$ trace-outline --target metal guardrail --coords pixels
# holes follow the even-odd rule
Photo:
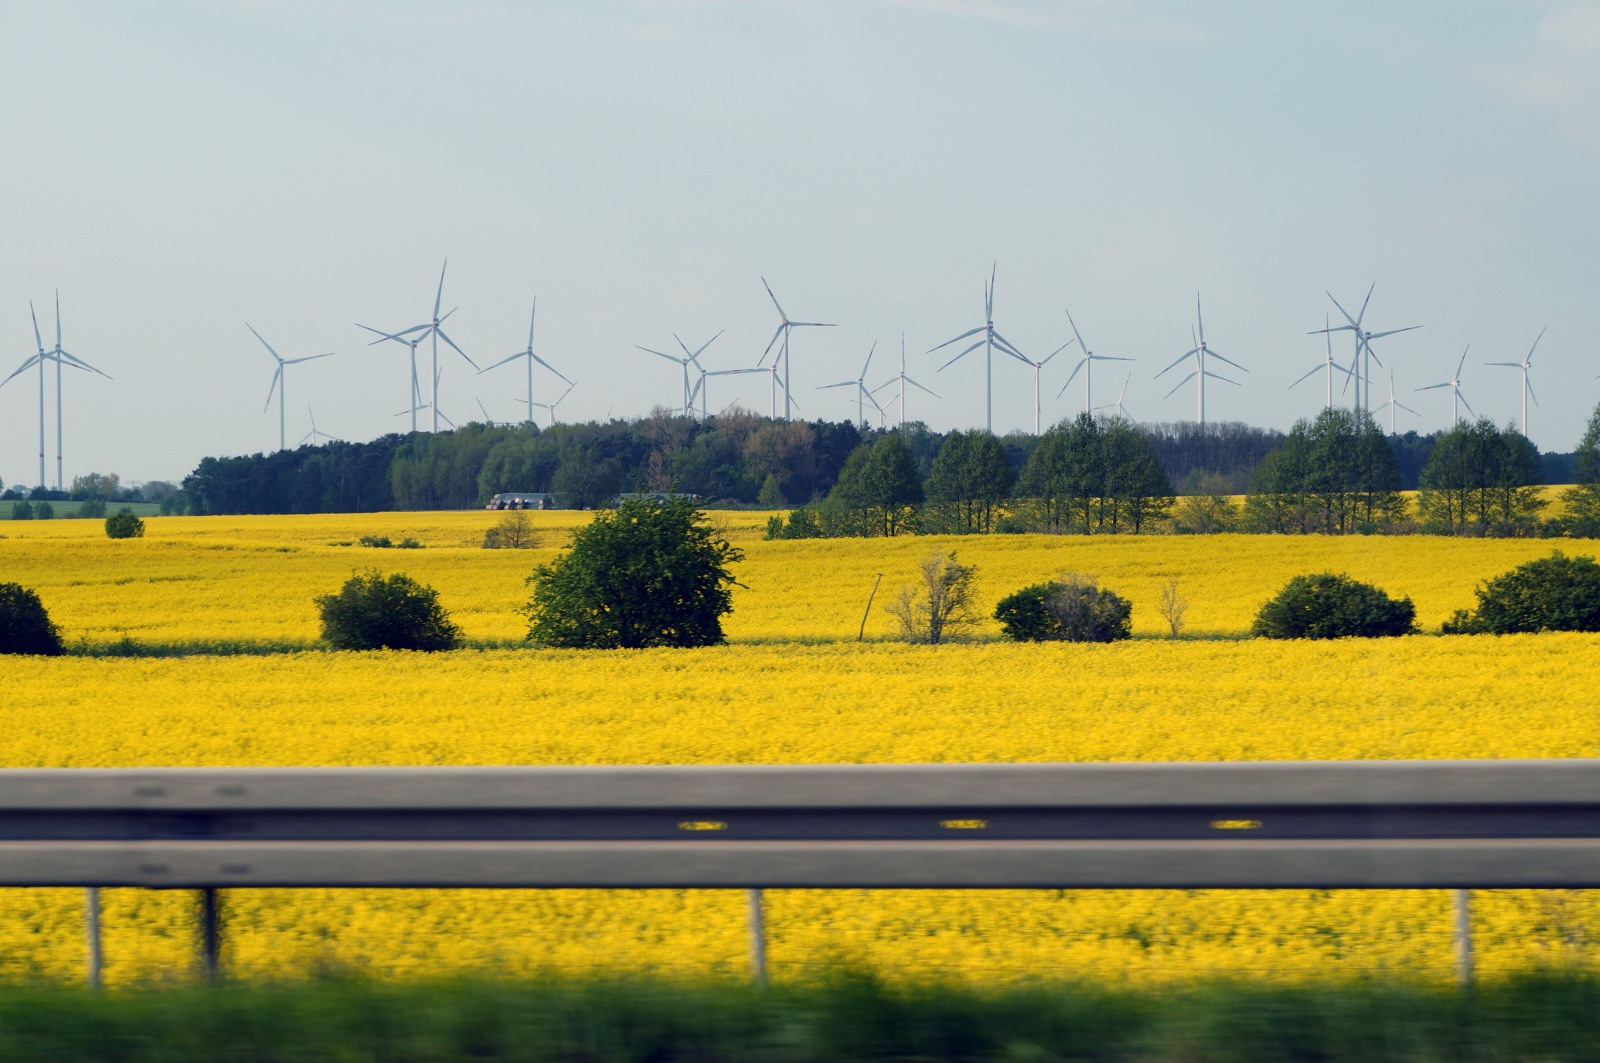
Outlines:
[[[207,960],[216,961],[215,889],[244,887],[985,888],[1600,888],[1600,760],[1091,764],[478,768],[0,769],[0,886],[200,888]],[[760,893],[752,892],[753,957],[760,954]]]

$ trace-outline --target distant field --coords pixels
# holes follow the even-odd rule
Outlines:
[[[513,648],[524,631],[525,579],[589,514],[530,513],[543,537],[535,551],[488,551],[476,545],[500,514],[475,511],[311,517],[149,518],[146,539],[111,542],[95,522],[22,522],[0,540],[0,577],[36,588],[70,641],[113,650],[121,639],[199,650],[217,643],[307,647],[267,656],[72,657],[4,661],[0,765],[767,763],[1568,757],[1600,755],[1600,714],[1590,687],[1600,668],[1600,636],[1560,635],[1278,643],[1242,639],[1258,604],[1293,574],[1332,568],[1412,596],[1431,631],[1486,578],[1556,548],[1594,555],[1600,543],[1403,538],[995,536],[976,538],[762,542],[765,513],[714,514],[745,552],[727,646],[695,651],[593,652],[475,649],[437,655],[320,652],[312,599],[367,565],[430,582],[471,639]],[[769,893],[770,956],[780,978],[841,960],[904,977],[947,975],[980,982],[1059,974],[1155,983],[1214,973],[1297,979],[1379,972],[1442,978],[1449,969],[1449,900],[1443,892],[1075,891],[782,891]],[[584,969],[737,972],[744,967],[743,897],[732,891],[255,891],[232,894],[226,961],[243,974],[288,976],[347,966],[377,974]],[[1092,573],[1133,600],[1136,639],[1116,646],[1010,645],[985,621],[967,642],[934,648],[895,643],[881,604],[931,550],[953,550],[979,568],[980,604],[1064,570]],[[1489,973],[1600,960],[1600,896],[1514,890],[1479,895],[1474,911],[1480,967]],[[106,893],[107,977],[123,983],[186,971],[192,952],[189,897],[115,889]],[[82,970],[81,891],[0,890],[0,974],[75,978]],[[1154,602],[1172,578],[1190,600],[1190,639],[1165,640]],[[362,534],[419,538],[419,551],[352,547]],[[875,574],[885,574],[863,646],[854,640]]]
[[[136,503],[107,503],[107,513],[115,513],[125,507],[133,510],[135,514],[145,518],[160,514],[160,505],[156,503],[134,502]],[[82,503],[72,501],[50,502],[54,512],[53,520],[68,520],[77,519],[78,508]],[[0,501],[0,521],[11,521],[15,502],[7,501]],[[84,518],[98,521],[102,518]]]

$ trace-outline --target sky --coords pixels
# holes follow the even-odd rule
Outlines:
[[[999,356],[986,379],[982,349],[941,370],[956,347],[928,350],[984,321],[983,286],[994,270],[996,329],[1036,361],[1072,338],[1067,310],[1095,354],[1134,360],[1095,364],[1092,405],[1116,402],[1142,422],[1194,419],[1193,382],[1167,396],[1186,369],[1155,375],[1189,349],[1199,292],[1208,344],[1244,368],[1207,387],[1207,418],[1286,428],[1324,404],[1323,375],[1288,387],[1322,360],[1329,292],[1353,313],[1375,283],[1366,322],[1374,331],[1423,326],[1377,342],[1373,406],[1387,399],[1392,367],[1400,431],[1448,427],[1451,391],[1414,389],[1450,379],[1468,344],[1461,391],[1475,413],[1519,421],[1521,371],[1482,363],[1521,360],[1538,334],[1528,435],[1544,450],[1572,450],[1600,396],[1600,359],[1591,348],[1600,217],[1600,3],[1529,0],[1226,0],[619,0],[433,3],[408,0],[8,0],[0,43],[0,139],[10,155],[0,173],[0,374],[35,354],[29,300],[54,347],[53,293],[60,291],[63,347],[112,378],[68,371],[64,384],[64,476],[117,472],[125,482],[182,478],[203,456],[273,451],[280,440],[272,361],[246,322],[287,358],[334,353],[287,369],[287,444],[311,431],[358,441],[410,427],[407,351],[356,326],[398,330],[429,320],[444,260],[445,330],[481,368],[522,351],[537,297],[536,352],[576,384],[557,409],[560,421],[637,417],[681,402],[681,369],[640,349],[704,344],[706,369],[754,368],[779,321],[762,276],[793,318],[837,325],[794,332],[791,383],[799,417],[854,419],[853,382],[875,343],[868,384],[905,372],[938,395],[912,390],[906,413],[939,429],[983,427],[988,378],[996,433],[1033,428],[1033,370]],[[438,409],[454,421],[524,418],[527,378],[520,361],[481,373],[442,347]],[[0,479],[38,481],[39,383],[32,370],[0,386]],[[1083,409],[1083,373],[1057,396],[1081,355],[1074,344],[1041,370],[1046,425]],[[768,411],[770,376],[710,377],[708,404]],[[54,374],[46,379],[48,480],[55,481]],[[539,368],[534,401],[558,398],[567,385]],[[892,385],[878,397],[895,421]],[[418,373],[429,401],[427,347]]]

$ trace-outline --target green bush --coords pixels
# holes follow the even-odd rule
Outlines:
[[[765,538],[769,540],[784,540],[822,538],[825,534],[821,521],[816,510],[808,506],[803,506],[789,512],[787,522],[778,515],[769,516]]]
[[[353,575],[336,595],[321,596],[314,600],[322,619],[323,637],[335,650],[399,649],[429,651],[453,649],[459,642],[460,632],[441,607],[436,590],[399,573],[384,577],[374,569],[364,574]]]
[[[358,541],[359,545],[363,547],[376,548],[393,548],[395,544],[389,537],[384,536],[362,535]]]
[[[26,654],[54,656],[62,652],[61,640],[42,603],[33,591],[15,583],[0,583],[0,654]]]
[[[1459,610],[1442,626],[1445,634],[1491,633],[1496,634],[1547,631],[1600,632],[1600,566],[1592,557],[1568,557],[1556,550],[1550,557],[1530,561],[1489,581],[1475,590],[1479,605],[1474,611]]]
[[[11,520],[32,520],[35,516],[33,506],[26,499],[12,503]]]
[[[1275,597],[1262,606],[1250,630],[1253,636],[1283,639],[1303,638],[1312,639],[1399,636],[1415,631],[1415,607],[1409,598],[1392,599],[1378,588],[1339,574],[1323,573],[1293,577]]]
[[[129,508],[125,507],[105,519],[106,536],[113,539],[121,539],[143,537],[145,530],[144,522]]]
[[[48,520],[54,518],[54,511],[53,507],[49,501],[40,501],[34,509],[35,518],[41,520]]]
[[[96,519],[103,518],[107,515],[107,507],[104,499],[92,498],[80,502],[76,510],[76,517],[81,519],[86,518]]]
[[[525,611],[531,621],[527,639],[538,645],[574,648],[696,647],[724,642],[720,618],[731,610],[731,588],[736,582],[726,566],[741,559],[743,553],[715,535],[689,500],[675,497],[660,501],[648,498],[623,500],[614,510],[598,512],[592,523],[573,532],[570,550],[550,565],[541,565],[527,581],[534,589]]]
[[[994,614],[1006,636],[1019,641],[1060,641],[1106,643],[1131,637],[1131,602],[1109,590],[1100,588],[1092,578],[1070,573],[1058,580],[1027,587],[1001,600]]]

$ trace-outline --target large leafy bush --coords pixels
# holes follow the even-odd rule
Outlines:
[[[1282,639],[1326,639],[1348,637],[1376,637],[1404,635],[1415,631],[1415,607],[1409,598],[1393,599],[1376,587],[1340,574],[1324,573],[1293,577],[1275,597],[1262,606],[1251,628],[1251,635]]]
[[[1027,587],[1001,600],[994,614],[1008,637],[1021,641],[1111,642],[1131,637],[1131,602],[1113,592],[1099,587],[1093,578],[1069,574],[1058,580]]]
[[[1474,611],[1459,610],[1443,627],[1445,633],[1489,633],[1500,634],[1546,631],[1600,632],[1600,565],[1591,557],[1568,557],[1556,550],[1550,557],[1530,561],[1487,582],[1476,590],[1478,605]]]
[[[57,630],[35,592],[16,583],[0,583],[0,653],[9,654],[60,655],[62,644]]]
[[[374,569],[349,579],[337,594],[318,597],[315,601],[321,615],[324,639],[336,650],[398,649],[432,651],[453,649],[459,642],[460,631],[448,618],[434,589],[398,573],[385,577]]]

